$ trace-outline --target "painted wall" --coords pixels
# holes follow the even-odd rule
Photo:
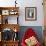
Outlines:
[[[17,6],[19,6],[19,16],[20,14],[19,18],[19,22],[20,26],[43,26],[44,23],[43,22],[44,18],[43,13],[43,9],[42,2],[44,1],[40,0],[17,0],[17,4],[18,2]],[[25,21],[25,7],[37,7],[37,20],[35,21]],[[16,0],[0,0],[0,6],[2,7],[6,6],[5,7],[9,6],[8,7],[12,6],[16,6],[15,5],[14,1]],[[12,17],[11,16],[11,18],[12,18]],[[9,18],[9,20],[10,20],[10,19]],[[13,22],[14,22],[14,21],[13,20]]]

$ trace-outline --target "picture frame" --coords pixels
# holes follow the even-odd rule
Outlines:
[[[15,10],[10,10],[9,13],[11,15],[16,15],[18,12]]]
[[[33,21],[37,20],[37,8],[35,7],[25,7],[25,20],[28,21]]]
[[[2,15],[9,15],[9,10],[2,10]]]

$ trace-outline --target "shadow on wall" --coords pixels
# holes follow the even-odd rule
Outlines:
[[[19,37],[20,43],[22,39],[26,30],[29,28],[31,28],[35,31],[40,42],[43,43],[43,33],[42,26],[21,26],[20,28]]]

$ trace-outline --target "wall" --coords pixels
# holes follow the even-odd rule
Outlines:
[[[43,11],[42,0],[26,0],[24,1],[23,1],[20,7],[21,7],[20,10],[20,18],[19,19],[22,26],[24,25],[25,26],[43,26]],[[24,18],[25,14],[25,7],[37,7],[37,21],[25,21],[25,16]],[[20,19],[21,17],[21,21]],[[21,11],[21,9],[22,9],[22,10]]]
[[[19,22],[20,26],[43,26],[44,23],[43,22],[44,17],[43,14],[43,9],[42,2],[44,1],[40,0],[20,0],[22,1],[18,0],[17,1],[18,4],[16,5],[19,6],[20,10],[19,8],[19,16],[20,14],[19,18]],[[35,21],[25,21],[25,7],[37,7],[37,20]],[[11,6],[15,6],[15,5],[14,1],[16,0],[8,0],[10,1],[6,0],[0,0],[0,6],[2,7],[6,6],[5,7],[9,6],[7,7]]]

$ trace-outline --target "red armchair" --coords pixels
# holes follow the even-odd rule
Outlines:
[[[22,39],[21,45],[24,46],[36,46],[41,46],[40,42],[38,41],[37,36],[33,29],[31,28],[27,29],[27,31],[25,33],[23,38]],[[32,45],[31,44],[31,42],[28,41],[31,41],[32,41],[32,44]],[[34,40],[34,41],[33,41],[31,40],[35,39]],[[34,42],[36,43],[33,45]],[[27,44],[29,43],[30,45]]]

